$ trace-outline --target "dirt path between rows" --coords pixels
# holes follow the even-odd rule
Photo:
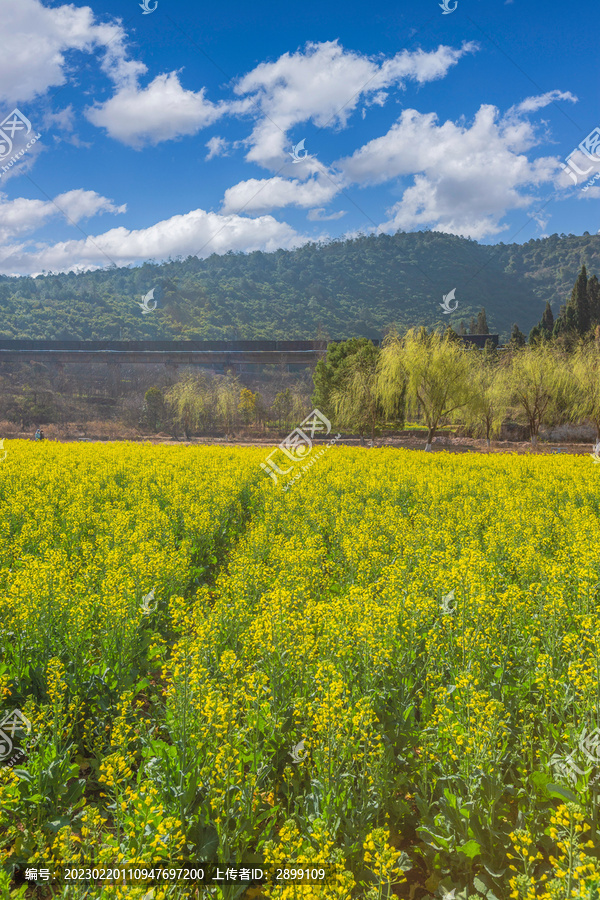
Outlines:
[[[561,443],[541,442],[535,447],[528,441],[523,442],[511,441],[492,441],[489,451],[484,440],[443,434],[435,437],[431,452],[472,453],[512,453],[537,455],[550,454],[592,455],[595,446],[590,443]],[[108,438],[103,436],[71,437],[52,436],[48,435],[47,440],[63,443],[75,443],[79,442],[92,443],[112,443],[120,440],[138,443],[150,443],[154,445],[183,446],[262,447],[266,449],[277,446],[278,440],[272,437],[268,439],[246,439],[202,438],[186,440],[175,440],[171,438],[154,435],[114,438]],[[376,439],[372,449],[385,448],[402,448],[414,450],[425,450],[425,438],[420,435],[414,437],[410,436]],[[359,438],[349,437],[339,438],[337,445],[360,447],[366,450],[371,449],[369,441],[361,442]],[[32,439],[30,434],[19,434],[13,436],[24,439]]]

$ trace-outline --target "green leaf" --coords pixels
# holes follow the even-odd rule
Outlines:
[[[475,876],[473,882],[475,889],[487,899],[485,900],[498,900],[497,896],[496,896],[491,888],[477,876]]]
[[[447,801],[450,808],[456,810],[458,807],[458,799],[448,788],[444,788],[444,795]]]
[[[481,847],[479,843],[474,840],[470,840],[457,848],[458,852],[466,856],[470,859],[472,859],[481,853]]]
[[[27,770],[23,769],[15,769],[15,775],[17,775],[20,780],[30,783],[33,781],[33,777]]]
[[[546,786],[550,781],[550,777],[547,773],[539,771],[531,773],[530,779],[531,783],[535,786],[536,789],[543,792],[543,791]]]
[[[549,783],[546,787],[546,789],[550,797],[563,799],[569,802],[579,803],[579,797],[571,791],[561,786]]]
[[[422,841],[435,849],[443,849],[447,851],[449,850],[449,841],[437,834],[424,827],[417,828],[417,833]]]

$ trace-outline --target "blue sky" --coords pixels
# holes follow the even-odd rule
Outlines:
[[[451,12],[444,14],[439,0],[333,4],[304,0],[201,4],[187,0],[147,0],[152,12],[144,14],[140,0],[99,0],[88,5],[47,0],[2,0],[3,55],[0,67],[0,183],[0,271],[6,275],[89,269],[183,256],[296,247],[310,241],[373,233],[430,229],[467,236],[484,243],[521,242],[555,233],[598,233],[600,185],[600,146],[593,140],[600,118],[598,98],[596,4],[511,0],[447,0]],[[571,176],[560,167],[573,150]]]

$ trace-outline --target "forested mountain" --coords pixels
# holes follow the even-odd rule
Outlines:
[[[413,325],[451,325],[456,329],[485,306],[490,333],[499,332],[504,343],[515,321],[526,334],[540,320],[547,300],[556,314],[569,297],[583,263],[590,273],[600,274],[600,235],[555,235],[526,243],[486,246],[464,238],[429,231],[371,236],[267,253],[213,255],[203,261],[195,257],[132,268],[111,268],[94,272],[40,275],[34,278],[0,276],[0,338],[91,339],[311,339],[319,336],[339,339],[353,336],[380,337],[394,323],[401,331]],[[143,296],[154,287],[157,310],[144,315],[139,305]],[[456,289],[453,314],[445,315],[439,305],[450,290]]]

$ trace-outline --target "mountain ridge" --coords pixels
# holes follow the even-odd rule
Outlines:
[[[359,336],[381,338],[389,327],[451,325],[456,329],[485,306],[489,330],[507,341],[514,321],[526,334],[540,319],[547,299],[556,317],[569,296],[582,264],[592,273],[600,274],[600,235],[553,235],[520,244],[481,245],[470,239],[429,231],[363,236],[271,252],[214,254],[202,260],[196,257],[79,273],[42,274],[35,277],[0,276],[0,338],[75,340],[232,340],[294,340]],[[141,314],[139,300],[154,287],[158,308],[150,314]],[[458,308],[449,315],[442,312],[442,298],[454,288]]]

